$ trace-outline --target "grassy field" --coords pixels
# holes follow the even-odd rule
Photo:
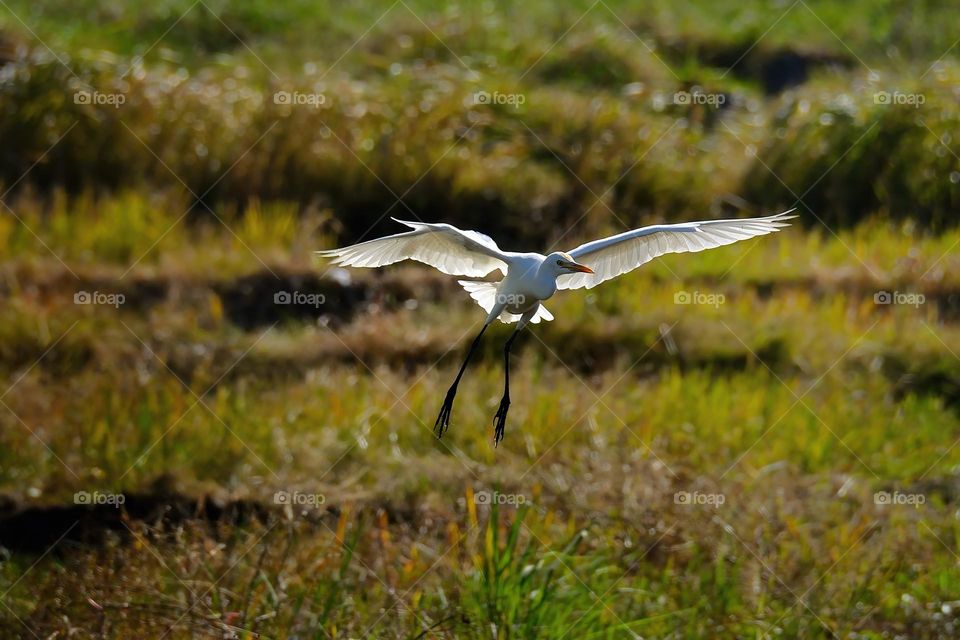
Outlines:
[[[0,428],[0,638],[953,638],[960,623],[960,421],[960,189],[958,8],[947,2],[592,2],[384,3],[167,1],[155,4],[5,0],[0,6]],[[801,217],[785,232],[704,253],[666,256],[594,290],[565,292],[546,304],[557,320],[525,330],[514,349],[507,438],[494,448],[492,419],[503,387],[501,348],[511,328],[495,324],[461,386],[450,431],[438,441],[432,421],[483,314],[452,278],[416,265],[346,272],[313,259],[312,251],[400,230],[390,216],[483,229],[505,249],[556,250],[643,223],[769,214],[795,205]]]

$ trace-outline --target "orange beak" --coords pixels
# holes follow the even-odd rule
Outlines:
[[[590,274],[594,274],[594,271],[590,268],[584,265],[573,262],[569,264],[569,268],[579,272]]]

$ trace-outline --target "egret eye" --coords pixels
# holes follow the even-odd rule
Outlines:
[[[563,266],[563,261],[558,259],[556,262],[557,265],[559,266]]]

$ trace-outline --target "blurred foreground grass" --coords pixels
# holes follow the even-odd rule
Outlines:
[[[13,187],[29,172],[29,182],[45,190],[57,184],[75,191],[126,188],[183,190],[192,215],[213,215],[213,205],[245,206],[251,196],[333,208],[349,238],[379,230],[385,213],[456,221],[531,242],[545,223],[597,232],[690,210],[719,213],[783,209],[801,203],[812,225],[850,226],[876,213],[940,228],[952,224],[960,179],[952,133],[958,126],[958,66],[950,48],[908,56],[898,50],[877,51],[862,22],[877,9],[836,13],[835,2],[787,6],[769,34],[754,33],[758,7],[742,7],[740,18],[710,46],[691,36],[689,24],[716,25],[729,17],[725,8],[647,12],[637,7],[593,3],[580,11],[569,7],[543,22],[541,3],[508,3],[517,16],[485,6],[419,13],[405,3],[360,5],[375,23],[346,42],[342,57],[297,40],[297,35],[337,39],[338,28],[323,30],[325,19],[345,28],[361,17],[312,11],[299,2],[284,11],[254,3],[234,19],[263,22],[243,36],[230,28],[231,8],[222,17],[204,3],[166,3],[158,14],[170,16],[169,33],[187,37],[195,20],[222,33],[223,45],[208,50],[199,35],[193,48],[170,34],[146,41],[158,16],[119,2],[114,17],[139,23],[129,30],[101,32],[103,16],[91,5],[15,4],[2,32],[7,54],[0,81],[0,136],[16,153],[0,155],[0,180]],[[931,46],[938,29],[921,29],[926,20],[956,18],[956,9],[940,2],[917,2],[910,11],[886,4],[891,43],[908,51],[920,36]],[[89,31],[53,28],[61,19],[92,20]],[[837,19],[845,40],[829,33],[816,9]],[[38,42],[20,21],[32,16],[41,31]],[[783,42],[792,31],[827,37]],[[125,40],[145,29],[136,47]],[[786,84],[770,87],[771,76]]]

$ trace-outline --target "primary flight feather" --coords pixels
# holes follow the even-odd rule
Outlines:
[[[509,350],[518,332],[527,324],[554,319],[542,303],[560,289],[592,288],[605,281],[633,270],[659,256],[669,253],[696,252],[775,232],[790,224],[785,221],[795,217],[792,210],[766,217],[707,221],[649,226],[583,244],[567,252],[554,252],[549,255],[504,251],[489,237],[479,232],[459,229],[451,225],[394,220],[409,227],[409,231],[338,249],[315,252],[320,256],[333,259],[334,265],[360,267],[379,267],[410,259],[430,265],[447,274],[478,278],[498,270],[505,276],[497,282],[461,280],[460,284],[488,314],[484,326],[474,340],[445,399],[435,424],[436,435],[441,436],[448,426],[458,384],[485,330],[494,319],[519,323],[504,347],[505,383],[504,394],[494,419],[496,444],[502,439],[509,405]]]

